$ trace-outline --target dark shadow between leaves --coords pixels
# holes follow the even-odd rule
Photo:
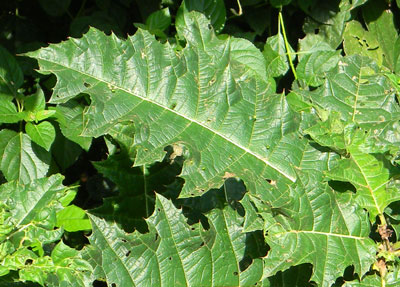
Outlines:
[[[243,181],[233,178],[228,178],[220,189],[214,189],[210,190],[201,196],[197,197],[182,199],[177,199],[173,201],[177,207],[182,207],[184,214],[188,219],[188,224],[194,224],[200,222],[205,229],[209,229],[210,227],[207,217],[206,218],[207,213],[214,209],[222,209],[228,205],[236,211],[241,217],[245,217],[245,211],[240,201],[246,193],[246,188]],[[252,264],[254,259],[263,257],[268,253],[269,248],[265,241],[262,231],[247,232],[246,235],[245,248],[243,257],[239,263],[239,267],[241,272],[245,270]]]
[[[356,188],[351,183],[347,182],[331,180],[329,182],[328,180],[328,185],[333,189],[338,192],[342,192],[341,193],[349,191],[356,193]]]
[[[5,287],[40,287],[41,285],[36,283],[30,282],[17,282],[19,275],[17,271],[12,271],[6,275],[0,277],[0,286]]]
[[[335,283],[331,286],[333,287],[337,287],[341,286],[346,282],[350,281],[357,280],[359,277],[357,273],[354,273],[354,266],[352,265],[346,268],[342,276],[336,279]]]
[[[200,221],[205,229],[209,229],[209,225],[207,219],[204,214],[205,214],[213,209],[218,208],[223,209],[228,204],[242,216],[244,216],[244,210],[242,206],[239,202],[243,197],[246,191],[245,187],[242,181],[235,178],[227,178],[225,181],[223,186],[218,189],[212,189],[206,192],[202,196],[180,199],[174,199],[173,202],[178,208],[182,207],[184,215],[188,218],[188,223],[193,224]]]
[[[143,234],[148,232],[147,223],[143,220],[154,212],[154,194],[158,193],[171,200],[177,208],[182,208],[183,215],[187,218],[187,224],[192,225],[200,222],[207,231],[210,227],[206,214],[214,209],[222,209],[229,205],[242,217],[246,214],[240,201],[246,193],[246,188],[242,180],[229,177],[219,189],[212,189],[197,197],[181,199],[177,199],[185,181],[179,176],[184,159],[182,155],[175,156],[172,147],[166,147],[167,153],[163,162],[153,164],[146,169],[147,175],[143,177],[143,168],[132,168],[132,163],[127,155],[123,153],[111,156],[105,161],[94,163],[99,173],[106,177],[115,184],[117,191],[112,197],[105,198],[102,206],[90,211],[95,215],[110,221],[116,221],[127,233],[136,230]],[[261,231],[246,233],[246,246],[243,257],[239,264],[240,271],[244,271],[252,264],[253,260],[266,255],[268,249]],[[148,209],[143,208],[148,204]]]
[[[287,270],[278,272],[277,274],[266,279],[266,281],[269,281],[269,287],[280,287],[284,286],[297,287],[313,287],[318,286],[313,282],[309,281],[311,277],[313,268],[312,264],[304,264],[293,266]]]
[[[0,170],[0,185],[6,183],[7,181],[4,176],[2,172]]]
[[[106,287],[108,286],[106,282],[97,280],[94,281],[92,286],[95,287]]]
[[[327,147],[322,146],[317,143],[313,141],[311,137],[307,135],[308,136],[304,136],[308,139],[312,141],[309,142],[309,145],[313,147],[315,149],[323,153],[326,152],[332,152],[332,149],[331,149]]]
[[[242,259],[239,263],[240,271],[243,272],[252,264],[254,259],[258,258],[265,257],[270,249],[268,245],[265,242],[262,230],[252,232],[246,233],[246,238],[244,255]]]
[[[141,167],[132,167],[133,163],[123,149],[122,151],[113,155],[109,156],[107,160],[92,163],[104,179],[105,178],[112,182],[115,187],[115,189],[111,196],[105,197],[102,205],[90,211],[95,215],[109,221],[115,221],[127,232],[133,232],[135,229],[142,233],[148,232],[148,228],[144,219],[149,217],[154,212],[155,198],[155,193],[161,194],[166,197],[170,198],[178,195],[182,187],[183,181],[177,177],[180,174],[182,165],[180,158],[174,158],[174,162],[170,160],[170,153],[168,153],[163,161]]]

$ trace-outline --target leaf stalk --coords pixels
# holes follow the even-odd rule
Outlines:
[[[282,28],[282,33],[284,40],[285,46],[287,53],[288,61],[295,79],[296,80],[298,80],[297,74],[295,69],[291,55],[291,51],[290,50],[289,45],[286,34],[284,23],[282,15],[282,11],[279,11],[279,22],[278,29],[279,31],[281,26]]]
[[[239,9],[238,12],[234,9],[232,8],[230,9],[232,13],[236,16],[241,16],[243,13],[242,7],[240,1],[241,0],[237,0],[238,8]]]

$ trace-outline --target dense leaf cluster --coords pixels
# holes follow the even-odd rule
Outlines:
[[[110,1],[21,0],[8,3],[0,14],[0,64],[0,286],[371,286],[396,286],[400,284],[399,266],[400,206],[399,158],[400,152],[400,78],[399,1],[367,0],[304,1],[278,0],[194,0]]]

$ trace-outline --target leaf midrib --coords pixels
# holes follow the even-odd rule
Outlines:
[[[183,275],[185,279],[186,285],[187,287],[191,287],[190,286],[187,276],[187,271],[185,268],[182,257],[179,251],[176,241],[175,236],[175,232],[173,232],[171,225],[170,219],[167,215],[165,211],[165,208],[161,200],[159,201],[162,206],[163,213],[165,217],[165,220],[168,226],[169,233],[171,234],[171,238],[173,242],[176,253],[178,256],[181,267],[183,271]]]
[[[98,78],[94,76],[67,66],[60,64],[61,63],[52,62],[37,55],[35,58],[39,60],[53,64],[58,65],[66,69],[72,70],[85,76],[90,77],[94,79],[107,85],[113,85],[113,87],[129,94],[151,104],[159,106],[159,107],[168,111],[178,116],[183,118],[192,123],[196,124],[209,131],[217,135],[226,141],[230,143],[247,153],[253,156],[264,163],[272,168],[277,171],[285,177],[289,179],[290,181],[295,182],[296,178],[286,173],[266,159],[261,157],[261,156],[247,148],[239,144],[228,138],[224,135],[200,122],[176,111],[159,103],[150,100],[150,99],[136,95],[122,87],[119,86],[114,83],[110,83]],[[48,72],[53,72],[49,70]]]
[[[326,232],[316,231],[310,230],[312,231],[300,230],[291,230],[289,231],[282,232],[278,233],[276,233],[272,236],[279,236],[282,234],[290,233],[294,233],[299,234],[299,233],[310,234],[323,235],[328,237],[332,236],[333,237],[345,238],[357,240],[365,240],[368,238],[366,237],[362,237],[350,235],[341,234]]]
[[[355,121],[356,111],[357,113],[357,108],[359,93],[361,82],[361,66],[360,66],[357,85],[357,90],[355,94],[354,93],[355,99],[353,107],[352,121],[354,122]]]
[[[364,171],[360,165],[359,164],[357,160],[353,154],[352,158],[355,163],[359,169],[363,177],[363,178],[367,184],[366,188],[367,188],[368,192],[369,191],[374,202],[375,208],[377,209],[378,213],[378,214],[382,214],[382,212],[374,194],[374,191],[378,189],[372,189],[371,185],[368,179],[368,178],[364,172]]]
[[[108,238],[100,231],[102,230],[100,226],[92,219],[91,222],[95,224],[97,226],[96,231],[97,229],[102,236],[102,237],[114,254],[116,258],[118,258],[121,264],[129,275],[130,281],[132,282],[133,286],[136,286],[135,282],[133,276],[132,278],[133,273],[129,271],[127,267],[124,263],[121,257],[117,254],[112,246],[108,241]],[[96,219],[98,220],[97,217]],[[95,230],[94,228],[93,230]]]

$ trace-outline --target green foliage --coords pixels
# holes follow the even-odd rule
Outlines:
[[[299,286],[397,286],[399,281],[400,187],[399,178],[400,122],[400,43],[395,15],[399,13],[399,1],[358,0],[314,1],[272,1],[153,0],[144,2],[127,0],[69,1],[41,1],[34,8],[23,1],[8,4],[9,13],[4,17],[0,45],[0,286]],[[35,37],[29,28],[49,37]]]
[[[51,157],[44,149],[34,143],[28,135],[20,132],[18,133],[14,131],[6,129],[0,130],[0,149],[1,159],[0,168],[5,177],[8,181],[17,180],[24,184],[28,183],[35,179],[43,177],[47,174],[49,168]]]
[[[92,267],[81,257],[81,252],[65,245],[60,239],[64,230],[56,227],[56,213],[63,210],[59,200],[65,195],[67,189],[61,183],[63,178],[58,174],[53,176],[32,181],[26,185],[21,184],[16,181],[11,181],[0,186],[0,195],[1,205],[0,210],[1,220],[0,224],[1,234],[0,241],[1,253],[0,257],[1,263],[0,276],[10,275],[7,281],[11,282],[17,278],[23,281],[36,282],[43,286],[48,279],[60,286],[71,283],[77,283],[81,286],[87,286],[88,278]],[[51,254],[47,249],[53,244]],[[17,271],[18,277],[11,272]]]
[[[183,0],[177,15],[176,23],[174,24],[184,26],[186,25],[181,23],[185,17],[183,16],[187,13],[191,11],[198,11],[204,13],[210,21],[216,31],[220,32],[224,26],[226,18],[226,12],[224,2],[223,0],[215,0],[211,1],[207,0]]]
[[[223,285],[234,286],[249,286],[255,284],[262,276],[262,259],[255,259],[249,267],[242,273],[240,269],[240,261],[244,258],[246,234],[242,232],[242,224],[243,218],[229,206],[214,209],[207,214],[210,229],[206,230],[198,223],[188,226],[181,212],[175,208],[171,202],[161,196],[157,196],[155,206],[156,212],[146,220],[149,229],[149,233],[141,234],[137,232],[127,234],[117,226],[109,223],[95,216],[90,216],[93,227],[93,233],[89,239],[91,243],[97,250],[96,260],[106,277],[107,282],[118,286],[173,285],[177,282],[181,282],[187,286],[219,286]],[[144,270],[136,267],[137,258],[144,258],[148,267]]]

